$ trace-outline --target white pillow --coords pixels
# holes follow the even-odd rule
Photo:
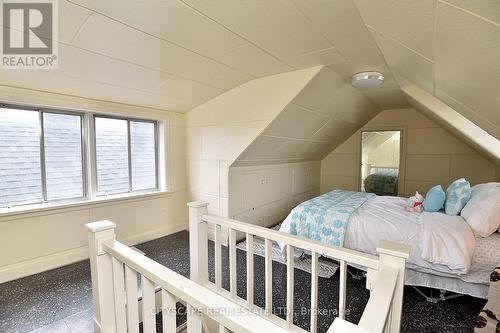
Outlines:
[[[471,197],[479,193],[479,192],[491,190],[499,190],[500,192],[500,182],[490,182],[488,183],[483,183],[475,185],[471,188]]]
[[[476,235],[483,237],[487,237],[500,228],[500,183],[488,183],[478,185],[473,188],[471,198],[462,210],[460,215],[464,218]]]

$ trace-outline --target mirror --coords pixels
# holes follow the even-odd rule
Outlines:
[[[378,195],[385,195],[398,196],[398,187],[400,163],[401,151],[401,142],[402,132],[399,130],[385,130],[381,131],[361,131],[361,173],[360,191],[374,193]]]

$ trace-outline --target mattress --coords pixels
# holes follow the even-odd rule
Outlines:
[[[354,213],[350,217],[344,240],[344,247],[367,253],[376,254],[376,248],[381,240],[389,240],[406,244],[410,246],[410,256],[407,262],[407,268],[406,284],[431,287],[453,291],[478,297],[485,297],[490,274],[494,267],[500,265],[500,234],[496,233],[489,237],[476,239],[465,221],[459,216],[450,216],[440,213],[424,213],[408,212],[404,209],[407,199],[398,197],[384,197],[378,196],[369,200]],[[455,257],[454,260],[464,262],[463,267],[459,269],[448,262],[440,261],[447,257]],[[431,236],[427,235],[425,230],[429,224],[436,228]],[[279,230],[287,232],[287,219]],[[430,248],[436,248],[433,255],[426,255]],[[435,260],[426,260],[428,257]]]
[[[430,269],[407,264],[405,276],[405,285],[419,286],[439,289],[486,299],[488,295],[490,275],[493,270],[500,265],[500,233],[495,233],[486,238],[477,238],[475,251],[473,256],[471,268],[468,273],[462,275],[448,274]],[[352,265],[360,270],[367,270],[363,267]]]
[[[344,247],[367,253],[376,254],[376,248],[383,239],[408,245],[410,249],[410,255],[407,261],[408,267],[427,269],[444,273],[456,275],[466,274],[470,268],[475,246],[475,240],[472,231],[464,220],[459,216],[451,216],[441,213],[425,213],[409,212],[405,210],[406,198],[386,196],[378,196],[369,200],[354,213],[350,217],[344,240]]]

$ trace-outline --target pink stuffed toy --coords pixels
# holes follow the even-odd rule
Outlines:
[[[423,205],[424,197],[417,191],[416,190],[416,194],[408,199],[407,206],[405,207],[406,211],[411,212],[416,212],[421,213],[423,210]]]

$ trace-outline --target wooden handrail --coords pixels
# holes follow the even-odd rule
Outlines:
[[[304,239],[299,237],[274,230],[251,224],[231,219],[205,214],[201,216],[202,221],[217,224],[241,232],[250,234],[267,239],[288,244],[294,247],[324,255],[338,260],[342,260],[369,268],[377,270],[379,261],[378,257],[373,255],[341,247],[331,246],[317,241]]]
[[[200,312],[213,319],[228,329],[235,332],[246,332],[250,333],[273,332],[284,333],[289,331],[256,314],[250,311],[215,292],[199,284],[194,282],[133,250],[127,246],[115,240],[109,240],[102,243],[102,250],[134,270],[160,286],[163,289],[171,293],[191,306]]]
[[[377,281],[374,288],[371,293],[370,297],[358,325],[375,333],[383,333],[391,308],[391,305],[396,287],[398,275],[398,268],[386,265],[382,267],[378,275]]]

